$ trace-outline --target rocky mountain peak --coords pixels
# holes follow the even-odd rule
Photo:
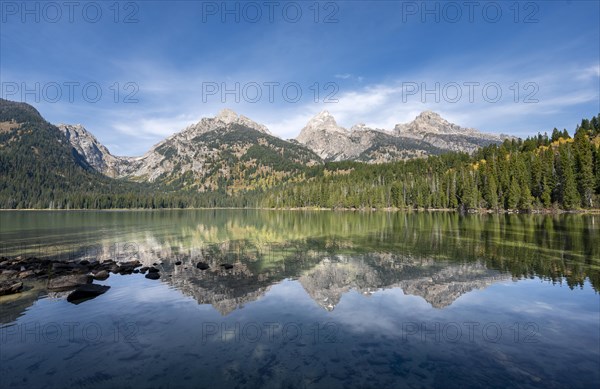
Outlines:
[[[324,118],[329,118],[334,119],[332,114],[327,110],[323,110],[313,117],[313,119],[321,118],[326,119]]]
[[[401,133],[409,133],[448,134],[463,133],[467,131],[459,126],[448,122],[437,113],[432,111],[422,111],[412,122],[405,124],[397,124],[394,131]]]
[[[463,128],[455,124],[449,122],[436,112],[430,111],[424,111],[415,118],[413,122],[409,124],[413,129],[419,131],[423,131],[433,133],[446,133],[465,132]]]
[[[224,108],[217,115],[212,118],[203,118],[198,122],[189,126],[182,131],[171,136],[166,140],[181,139],[190,139],[196,136],[213,131],[227,129],[231,125],[239,125],[270,135],[272,135],[267,127],[252,120],[245,116],[237,114],[236,112],[228,108]]]
[[[338,130],[343,128],[338,126],[336,121],[332,114],[328,110],[324,110],[315,116],[307,123],[307,127]]]
[[[416,118],[416,120],[428,120],[426,121],[434,120],[439,121],[444,120],[439,114],[433,111],[428,110],[421,112]]]
[[[317,133],[323,132],[326,134],[347,134],[348,132],[345,128],[338,126],[338,125],[333,115],[326,110],[324,110],[309,120],[305,127],[301,131],[297,138],[298,142],[304,143],[308,142],[312,139],[314,139]]]
[[[228,108],[225,108],[220,111],[215,117],[215,119],[217,119],[226,123],[230,123],[236,121],[239,117],[239,115],[234,111]]]
[[[267,127],[252,120],[245,116],[237,114],[236,112],[228,108],[224,108],[214,118],[214,120],[227,124],[236,124],[251,128],[258,131],[271,135],[271,134]]]
[[[475,129],[471,128],[464,128],[458,125],[449,122],[437,113],[432,111],[422,111],[411,123],[399,124],[395,126],[394,131],[397,135],[414,137],[415,136],[421,137],[427,135],[460,135],[491,140],[499,140],[498,136],[482,133]]]

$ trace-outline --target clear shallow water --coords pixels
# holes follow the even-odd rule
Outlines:
[[[141,275],[115,276],[98,283],[112,286],[106,294],[76,306],[66,301],[65,294],[48,294],[41,283],[30,283],[22,296],[0,298],[0,387],[47,388],[80,387],[92,388],[303,387],[594,387],[600,385],[600,300],[597,291],[600,284],[600,219],[596,216],[462,216],[444,213],[424,214],[237,211],[95,212],[0,212],[2,255],[31,254],[54,257],[137,258],[145,264],[161,262],[161,281],[151,281]],[[203,272],[193,267],[200,260],[211,263],[211,270]],[[222,270],[220,263],[234,263],[233,270]]]

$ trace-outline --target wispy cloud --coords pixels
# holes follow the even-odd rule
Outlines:
[[[344,80],[351,80],[361,82],[363,82],[364,78],[365,77],[360,76],[358,76],[348,73],[342,73],[340,74],[336,74],[335,73],[334,78]]]
[[[334,75],[335,78],[342,79],[348,79],[353,75],[346,73],[342,74],[338,74]]]
[[[577,79],[580,80],[593,80],[599,78],[600,78],[600,64],[596,64],[586,68],[582,69],[580,73],[577,75]]]

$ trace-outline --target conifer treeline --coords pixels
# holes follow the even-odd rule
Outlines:
[[[577,127],[572,138],[566,130],[560,131],[555,128],[551,135],[539,134],[524,141],[514,140],[482,148],[472,156],[454,153],[417,160],[377,165],[365,165],[351,162],[328,164],[317,169],[306,182],[286,185],[271,191],[266,195],[263,205],[269,207],[383,208],[391,207],[404,208],[457,208],[462,209],[485,208],[495,210],[529,210],[547,208],[575,209],[600,207],[600,128],[599,115],[590,120],[584,119]]]

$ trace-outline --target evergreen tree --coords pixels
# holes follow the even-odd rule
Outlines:
[[[559,150],[560,170],[559,174],[560,190],[561,204],[567,209],[574,209],[579,207],[581,200],[577,188],[573,159],[570,150],[567,145],[560,145]]]
[[[596,147],[595,150],[595,165],[594,163],[595,169],[596,189],[596,193],[600,195],[600,147]]]
[[[558,141],[561,136],[561,132],[556,128],[554,128],[552,132],[551,139],[552,142],[554,142]]]
[[[522,210],[530,210],[532,207],[534,199],[529,188],[529,186],[524,186],[522,189],[520,198],[519,199],[518,208]]]
[[[521,190],[518,183],[518,181],[513,175],[510,185],[507,198],[506,209],[516,209],[519,203],[521,195]]]
[[[576,158],[577,184],[578,190],[584,207],[593,207],[593,196],[595,187],[594,164],[592,153],[592,146],[587,135],[590,127],[590,123],[588,120],[584,120],[580,129],[576,134],[574,139]]]
[[[551,195],[552,193],[552,189],[550,185],[548,183],[548,178],[544,176],[542,180],[543,180],[542,185],[543,188],[540,197],[540,199],[542,206],[547,208],[551,206],[552,204],[552,199]]]
[[[485,182],[483,190],[484,199],[487,203],[487,207],[491,209],[498,209],[498,188],[496,175],[493,163],[493,159],[491,162],[487,164],[486,169]]]

